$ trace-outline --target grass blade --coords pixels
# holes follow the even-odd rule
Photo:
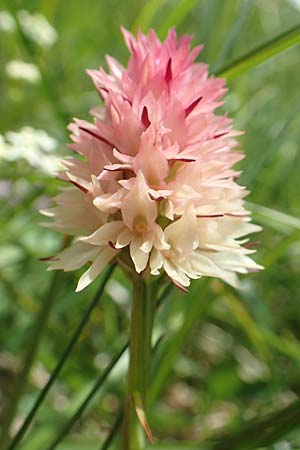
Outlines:
[[[190,333],[191,328],[194,326],[195,322],[201,318],[211,303],[201,301],[203,298],[197,298],[197,301],[191,301],[187,302],[182,323],[178,330],[175,331],[172,336],[161,345],[163,348],[156,362],[153,372],[154,374],[148,395],[149,404],[151,405],[157,397],[165,385],[173,369],[175,360]],[[207,284],[206,280],[201,281],[202,292],[204,292]]]
[[[242,27],[248,15],[253,3],[253,0],[244,0],[242,5],[240,8],[239,14],[236,21],[232,27],[228,37],[224,45],[217,58],[212,70],[213,73],[217,72],[221,67],[226,59],[230,54],[235,42]]]
[[[163,6],[166,1],[167,0],[151,0],[147,2],[146,2],[140,13],[134,23],[132,27],[133,32],[136,33],[139,28],[143,31],[146,32],[149,28],[151,24],[152,20],[157,13]]]
[[[61,442],[71,429],[75,422],[80,418],[92,399],[96,394],[107,378],[109,374],[117,363],[123,354],[128,348],[129,344],[129,340],[122,348],[113,358],[105,370],[96,381],[94,385],[88,394],[79,407],[72,416],[52,443],[46,450],[53,450]],[[157,303],[157,308],[165,300],[171,291],[173,286],[172,283],[168,283],[159,297]],[[107,439],[104,443],[102,449],[107,449],[113,439],[111,432]],[[118,415],[118,417],[112,429],[112,430],[116,429],[120,426],[121,422],[119,424],[118,419],[121,421],[121,419]]]
[[[300,25],[297,26],[266,43],[243,56],[224,67],[220,70],[216,72],[217,76],[223,77],[229,80],[277,55],[289,48],[300,43]]]
[[[197,3],[197,0],[182,0],[177,7],[172,10],[167,16],[166,14],[166,19],[158,29],[158,35],[163,38],[171,27],[178,27]]]
[[[289,432],[300,427],[300,401],[296,399],[296,401],[280,410],[258,420],[256,420],[245,426],[239,431],[224,434],[218,438],[218,443],[214,445],[211,450],[233,450],[261,448],[271,445],[277,441]]]
[[[101,446],[99,450],[107,450],[113,441],[116,436],[119,429],[122,423],[123,417],[123,411],[120,411],[120,412],[117,417],[112,428],[104,442]]]
[[[45,331],[47,322],[51,312],[55,297],[55,293],[57,288],[59,274],[57,271],[53,277],[47,294],[40,309],[36,319],[28,348],[24,360],[23,366],[16,382],[16,387],[10,400],[7,408],[4,412],[4,420],[2,425],[1,442],[4,448],[8,445],[10,428],[18,408],[19,403],[27,383],[28,377],[30,372],[39,348],[39,344]]]
[[[288,235],[292,233],[296,230],[300,230],[300,219],[291,215],[281,212],[275,210],[264,206],[248,202],[246,202],[246,206],[252,213],[254,220],[263,225],[269,227]]]
[[[267,252],[263,257],[261,262],[263,266],[267,268],[275,264],[288,250],[295,242],[300,241],[300,230],[295,230],[293,233],[281,239],[279,243]]]
[[[87,309],[77,328],[71,338],[49,379],[43,389],[42,389],[30,411],[22,425],[10,444],[7,450],[11,450],[15,449],[27,430],[51,387],[60,373],[66,361],[78,340],[93,310],[97,304],[104,291],[106,284],[113,272],[115,265],[111,265],[103,277],[101,284],[97,292],[90,305]]]
[[[239,298],[233,288],[225,286],[226,296],[224,300],[226,306],[230,312],[230,316],[234,318],[250,341],[255,349],[257,354],[266,362],[270,359],[271,355],[263,330],[257,324],[255,320],[251,315],[247,309],[244,304]]]
[[[126,343],[121,349],[114,357],[104,371],[99,377],[94,384],[92,388],[80,406],[69,420],[62,429],[54,440],[45,450],[54,450],[60,442],[61,442],[71,429],[75,423],[81,416],[97,392],[103,384],[114,367],[124,353],[128,347],[128,343]]]
[[[299,110],[299,105],[297,102],[297,107],[293,108],[291,113],[287,120],[281,127],[277,134],[273,139],[272,144],[263,152],[256,156],[256,158],[248,164],[247,171],[242,175],[241,182],[248,186],[255,181],[256,178],[259,173],[268,162],[276,153],[280,147],[281,143],[286,139],[286,134],[289,129],[294,123],[299,116],[300,108]]]

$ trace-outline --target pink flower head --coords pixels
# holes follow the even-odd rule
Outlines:
[[[243,201],[247,191],[236,183],[239,173],[231,167],[244,156],[234,148],[238,146],[235,136],[241,133],[234,131],[229,117],[214,114],[226,90],[223,79],[208,77],[208,65],[194,62],[202,47],[190,48],[191,37],[185,36],[177,39],[175,30],[171,30],[164,42],[160,42],[153,30],[146,36],[139,32],[137,39],[123,29],[124,38],[131,55],[127,68],[108,55],[109,75],[102,69],[88,71],[105,106],[92,110],[93,123],[77,119],[69,126],[73,143],[69,147],[82,157],[63,160],[66,169],[62,177],[68,184],[55,199],[57,206],[43,213],[54,218],[51,228],[74,236],[74,242],[50,262],[50,269],[75,270],[90,262],[89,267],[79,280],[77,291],[82,290],[96,278],[108,262],[115,259],[139,273],[158,275],[163,269],[174,283],[182,287],[189,286],[190,280],[205,276],[218,277],[233,285],[237,285],[237,273],[244,273],[261,268],[248,255],[253,251],[242,246],[246,241],[243,236],[261,229],[251,223]]]

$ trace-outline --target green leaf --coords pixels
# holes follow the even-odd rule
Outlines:
[[[151,384],[148,395],[149,406],[151,405],[158,396],[165,385],[173,369],[176,360],[191,330],[195,324],[206,312],[212,303],[203,298],[203,293],[208,291],[204,288],[208,285],[207,280],[201,280],[201,294],[197,296],[197,301],[191,301],[191,298],[186,298],[181,301],[186,300],[183,315],[180,321],[180,324],[174,332],[169,334],[169,337],[160,346],[161,348],[160,355],[155,362],[153,370],[153,375]],[[199,283],[194,283],[193,289],[199,289]]]
[[[227,307],[240,325],[244,332],[246,334],[256,350],[257,353],[265,360],[269,359],[270,354],[267,342],[265,337],[260,327],[256,323],[249,313],[240,299],[230,292],[228,287],[227,292],[224,301]]]
[[[163,38],[171,27],[177,27],[183,22],[186,17],[192,10],[197,3],[197,0],[182,0],[169,14],[165,15],[166,18],[162,24],[158,29],[158,35]]]
[[[36,400],[29,413],[25,419],[21,427],[10,443],[8,450],[13,450],[23,437],[44,400],[48,392],[56,380],[65,364],[80,336],[92,312],[97,304],[103,293],[107,282],[114,271],[115,265],[111,265],[104,275],[99,288],[95,296],[83,316],[79,324],[68,343],[62,355],[44,387],[40,392]],[[31,346],[29,346],[29,352],[33,351],[32,350]],[[51,289],[54,290],[54,285]]]
[[[101,446],[99,450],[107,450],[110,446],[110,445],[116,437],[119,429],[120,429],[123,419],[123,411],[121,410],[117,416],[115,421],[107,437]]]
[[[41,341],[46,330],[46,326],[54,304],[55,298],[55,294],[58,284],[60,274],[57,271],[52,278],[48,291],[43,301],[34,323],[31,338],[26,351],[22,368],[18,376],[15,384],[15,388],[6,409],[4,411],[4,419],[2,424],[1,441],[4,449],[9,441],[10,428],[18,410],[19,403],[26,387],[29,375],[36,357]],[[13,446],[8,448],[14,448]]]
[[[106,368],[96,381],[86,397],[83,401],[79,407],[64,426],[53,441],[46,448],[46,450],[54,450],[57,446],[65,437],[71,429],[75,423],[82,415],[94,397],[106,380],[112,370],[125,352],[128,346],[127,342],[120,350],[111,360]]]
[[[249,163],[245,171],[242,175],[241,179],[241,183],[243,183],[249,187],[250,183],[254,182],[256,177],[263,168],[267,166],[269,162],[277,153],[283,141],[287,139],[289,130],[297,119],[299,118],[299,105],[298,101],[296,107],[291,108],[291,112],[286,120],[281,127],[277,134],[272,140],[272,142],[263,152],[259,153],[253,161]]]
[[[300,219],[291,215],[281,212],[275,210],[264,206],[248,202],[246,202],[247,208],[252,212],[254,220],[261,224],[265,226],[281,232],[285,234],[291,234],[296,230],[300,230]]]
[[[240,430],[225,433],[222,435],[218,436],[218,444],[212,445],[211,450],[234,450],[259,449],[273,444],[284,437],[285,435],[293,430],[300,428],[300,401],[296,400],[292,404],[266,416],[252,421],[248,424],[244,424]]]
[[[120,350],[119,352],[115,354],[102,374],[98,378],[89,392],[80,405],[61,430],[53,441],[46,450],[52,450],[64,439],[75,423],[82,415],[92,400],[104,383],[115,366],[129,346],[129,342],[127,342]],[[11,445],[8,450],[13,450],[21,438],[31,422],[41,402],[50,388],[47,384],[41,392],[42,396],[40,399],[40,403],[38,403],[39,398],[38,398],[29,415],[25,421],[21,429],[22,431],[22,435],[18,436],[18,434],[12,443],[14,446]],[[113,427],[111,432],[101,448],[101,450],[106,450],[112,441],[114,436],[112,433],[116,432],[120,426],[123,412],[121,411]],[[158,307],[165,300],[171,291],[172,285],[170,282],[163,290],[158,299]],[[108,281],[108,277],[112,272],[111,268],[107,273],[103,281],[103,282]],[[53,372],[52,376],[56,373]],[[45,393],[45,388],[47,388]],[[100,288],[98,292],[99,294]]]
[[[136,19],[133,26],[132,27],[133,32],[136,33],[139,28],[144,32],[146,32],[149,28],[153,19],[158,12],[164,5],[166,2],[166,0],[151,0],[146,2],[140,13]]]
[[[300,25],[298,25],[279,36],[236,60],[216,72],[217,76],[223,77],[229,80],[258,65],[279,54],[287,49],[300,43]]]
[[[229,56],[241,29],[248,15],[253,3],[253,0],[244,0],[240,8],[238,17],[237,17],[236,21],[229,32],[229,35],[222,48],[213,67],[212,71],[213,73],[218,72],[227,57]]]
[[[265,268],[269,267],[276,263],[278,259],[279,259],[289,250],[292,245],[298,241],[300,241],[300,230],[296,229],[294,232],[287,236],[286,236],[279,241],[273,248],[269,249],[267,253],[263,256],[261,263]]]

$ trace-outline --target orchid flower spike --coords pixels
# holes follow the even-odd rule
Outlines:
[[[251,222],[243,200],[248,191],[236,183],[239,173],[232,166],[243,158],[243,154],[235,149],[238,145],[235,137],[241,133],[233,130],[230,118],[215,112],[222,103],[221,99],[226,91],[225,80],[208,75],[208,65],[194,61],[203,47],[190,48],[191,37],[185,35],[178,39],[174,29],[170,30],[165,41],[161,42],[152,29],[147,36],[139,32],[137,38],[122,28],[123,35],[130,54],[128,65],[124,67],[112,57],[107,56],[108,74],[103,69],[87,71],[105,105],[92,110],[93,122],[75,119],[69,126],[72,143],[68,146],[81,157],[63,159],[65,170],[61,177],[67,184],[54,199],[56,206],[42,212],[54,220],[46,225],[64,234],[72,235],[74,239],[70,246],[50,260],[49,270],[61,269],[71,271],[90,264],[78,281],[77,291],[82,290],[94,280],[113,258],[130,269],[148,276],[158,276],[163,270],[176,285],[184,289],[189,286],[190,280],[204,276],[217,277],[234,286],[238,285],[237,274],[262,269],[248,255],[254,251],[245,247],[245,235],[261,230]]]

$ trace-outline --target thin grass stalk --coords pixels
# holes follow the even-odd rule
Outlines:
[[[18,409],[19,402],[26,387],[29,375],[37,354],[42,337],[46,329],[46,327],[55,299],[55,293],[57,289],[59,277],[60,276],[57,271],[53,276],[46,296],[41,306],[34,325],[29,344],[28,344],[22,368],[17,378],[14,391],[4,412],[3,418],[2,431],[0,440],[2,448],[6,448],[10,440],[10,429]]]
[[[161,26],[159,27],[158,31],[158,35],[163,38],[165,37],[169,29],[173,27],[179,27],[181,23],[185,20],[188,15],[196,5],[199,2],[196,0],[181,0],[178,4],[165,15],[165,19]]]
[[[170,336],[162,343],[162,350],[153,367],[153,376],[151,384],[149,388],[148,397],[149,406],[151,407],[159,395],[166,384],[174,368],[175,361],[188,337],[192,328],[194,327],[196,322],[200,320],[207,312],[213,303],[213,299],[204,301],[202,293],[207,292],[208,283],[207,279],[202,279],[198,286],[201,286],[201,291],[198,296],[196,301],[191,301],[187,300],[184,307],[184,317],[182,320],[182,325]]]
[[[124,414],[122,409],[117,416],[117,417],[107,437],[101,446],[99,450],[107,450],[110,446],[116,437],[119,429],[120,429],[123,419]]]
[[[27,430],[51,387],[55,381],[60,372],[63,367],[61,364],[65,354],[64,353],[50,377],[46,385],[45,385],[19,431],[12,441],[8,450],[12,450],[15,449]],[[91,400],[101,386],[98,381],[96,381],[97,389],[92,388],[92,396],[90,391],[83,402],[84,406],[80,406],[69,420],[68,424],[65,425],[64,430],[67,430],[66,433],[60,433],[62,440],[70,430],[72,426],[76,421],[81,416]],[[168,283],[163,290],[157,302],[157,306],[158,308],[171,292],[174,286],[172,283]],[[97,295],[101,294],[101,286],[104,290],[105,285],[112,273],[110,269],[103,281],[104,285],[103,287],[102,282]],[[113,363],[109,366],[111,371],[119,360],[118,354],[116,354],[112,360]],[[129,342],[128,340],[124,347],[124,352],[129,346]],[[95,298],[90,306],[91,307],[95,300]],[[107,378],[108,374],[107,372],[106,379]],[[103,378],[103,375],[99,376]],[[76,333],[77,329],[74,334]]]
[[[218,71],[222,66],[225,60],[229,58],[233,47],[238,37],[240,31],[244,24],[245,20],[246,20],[253,5],[253,0],[243,0],[242,4],[239,11],[237,18],[231,29],[222,49],[221,50],[218,55],[216,61],[213,66],[212,72],[214,73]]]
[[[99,301],[104,291],[106,284],[114,271],[115,265],[111,265],[103,277],[101,284],[91,303],[84,314],[78,326],[72,336],[57,364],[44,387],[41,391],[21,427],[11,442],[7,449],[8,450],[14,450],[23,437],[44,400],[48,392],[60,373],[70,354],[78,340],[92,312]],[[31,347],[29,351],[32,351]],[[6,449],[6,446],[2,447]]]
[[[57,446],[64,438],[68,433],[76,422],[81,416],[90,403],[92,399],[106,380],[111,371],[124,353],[128,346],[127,342],[114,357],[104,371],[99,377],[94,384],[92,388],[73,416],[69,420],[59,433],[52,443],[45,449],[48,450],[54,450]]]
[[[283,437],[287,433],[300,427],[300,403],[298,399],[291,404],[274,413],[272,413],[265,417],[251,421],[249,424],[245,424],[241,430],[234,431],[222,434],[218,438],[218,442],[208,446],[213,450],[235,450],[260,448],[269,446]],[[207,444],[209,444],[211,440],[207,440]]]
[[[166,2],[166,0],[150,0],[144,3],[144,5],[137,17],[132,27],[132,31],[135,33],[140,29],[144,31],[149,29],[150,26],[153,21],[153,19],[164,6]]]
[[[229,79],[231,79],[240,74],[247,71],[284,51],[289,48],[300,43],[300,23],[291,29],[250,52],[242,56],[226,66],[215,72],[215,75]]]
[[[111,371],[115,366],[123,354],[129,346],[129,340],[120,351],[114,356],[109,365],[103,374],[99,378],[96,382],[79,407],[74,413],[58,435],[50,446],[45,450],[53,450],[66,436],[76,422],[82,415],[94,396],[96,395],[98,391],[101,387]],[[117,431],[121,425],[122,419],[124,414],[122,410],[116,420],[112,428],[112,429],[104,443],[102,445],[101,450],[106,450],[109,446],[113,440]],[[163,290],[157,301],[157,307],[159,307],[163,301],[167,298],[173,288],[172,282],[168,284]]]

